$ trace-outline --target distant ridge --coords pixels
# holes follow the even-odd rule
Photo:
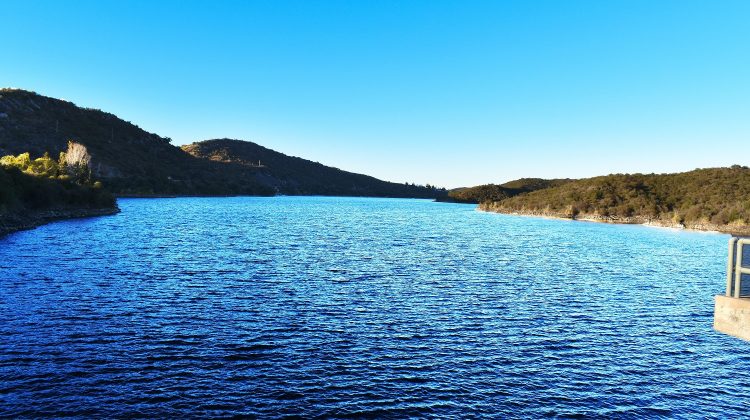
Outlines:
[[[238,165],[255,171],[257,181],[270,186],[280,193],[295,195],[337,195],[415,197],[434,198],[439,195],[445,194],[445,190],[439,190],[435,188],[386,182],[370,176],[348,172],[304,159],[283,154],[251,142],[231,139],[214,139],[182,146],[182,150],[197,158],[224,163]]]
[[[0,156],[28,152],[35,158],[46,152],[56,155],[66,149],[68,140],[73,140],[86,146],[92,157],[91,168],[95,178],[103,180],[106,187],[118,195],[253,195],[300,194],[411,197],[434,198],[445,194],[445,190],[382,181],[372,177],[339,170],[300,158],[290,157],[253,143],[234,140],[216,140],[192,144],[184,149],[170,144],[171,139],[147,132],[136,125],[101,110],[79,107],[71,102],[44,96],[29,91],[17,89],[0,89]],[[258,159],[268,164],[263,167],[254,166],[252,162]]]
[[[525,193],[564,184],[573,180],[567,179],[552,179],[550,180],[538,178],[523,178],[498,185],[494,184],[488,184],[472,187],[459,188],[453,189],[448,192],[448,196],[439,201],[449,201],[465,203],[480,203],[488,201],[497,201]]]

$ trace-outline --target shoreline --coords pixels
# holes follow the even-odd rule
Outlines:
[[[592,214],[585,214],[573,216],[560,213],[532,210],[509,210],[500,208],[492,207],[492,203],[481,203],[477,206],[477,210],[485,212],[528,217],[533,217],[584,222],[614,224],[622,224],[639,225],[649,227],[709,233],[728,234],[738,236],[745,236],[750,235],[750,227],[737,227],[729,225],[717,225],[709,223],[693,223],[683,224],[668,220],[647,218],[642,216],[623,217],[613,216],[603,216]]]
[[[492,206],[492,203],[481,203],[475,207],[477,211],[517,216],[541,218],[596,223],[640,225],[648,227],[709,233],[728,234],[738,236],[745,236],[750,235],[750,227],[738,227],[727,225],[717,225],[709,223],[703,223],[683,224],[661,219],[653,219],[640,216],[625,217],[611,216],[602,216],[594,214],[586,214],[574,216],[553,212],[530,210],[509,210]],[[71,219],[104,216],[117,214],[121,211],[118,206],[113,208],[83,209],[58,209],[36,212],[26,215],[14,214],[0,220],[0,238],[15,232],[32,229],[52,222]],[[120,196],[117,198],[176,198],[185,196]],[[211,196],[215,197],[228,197],[226,196]]]
[[[330,197],[334,198],[338,197],[349,198],[373,198],[398,199],[431,200],[435,202],[444,202],[431,197],[380,196],[366,195],[335,195],[313,194],[286,194],[264,195],[247,195],[243,194],[223,195],[151,195],[143,194],[139,195],[133,194],[114,194],[115,198],[120,199],[141,199],[164,198],[225,198],[248,197],[262,198],[285,197]],[[475,203],[449,202],[446,203],[469,204],[477,204]]]
[[[121,211],[118,206],[113,208],[81,209],[58,209],[41,211],[22,215],[18,214],[10,215],[3,219],[0,219],[0,239],[12,233],[26,230],[30,230],[49,223],[57,221],[82,218],[104,216],[117,214]]]

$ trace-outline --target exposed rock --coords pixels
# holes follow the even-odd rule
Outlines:
[[[617,224],[637,224],[649,226],[712,232],[719,232],[740,235],[746,235],[750,234],[750,227],[746,226],[731,225],[719,225],[708,223],[690,223],[684,224],[676,222],[672,220],[656,219],[639,216],[628,217],[604,216],[593,214],[578,214],[574,216],[564,213],[534,210],[509,210],[490,202],[485,202],[478,206],[478,210],[504,214],[562,219]]]

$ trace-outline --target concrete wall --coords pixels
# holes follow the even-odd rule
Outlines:
[[[750,341],[750,299],[746,298],[735,298],[722,295],[717,295],[715,298],[714,329],[720,332]]]

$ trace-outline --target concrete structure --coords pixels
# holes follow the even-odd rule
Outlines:
[[[714,330],[746,340],[750,340],[750,299],[743,299],[730,297],[721,295],[717,295],[715,299]]]
[[[719,295],[715,296],[714,330],[750,341],[750,294],[743,294],[742,274],[750,275],[750,268],[743,266],[743,252],[744,246],[750,245],[750,239],[746,238],[741,239],[731,238],[729,243],[727,269],[726,290],[725,295]],[[746,284],[746,288],[750,285]]]

